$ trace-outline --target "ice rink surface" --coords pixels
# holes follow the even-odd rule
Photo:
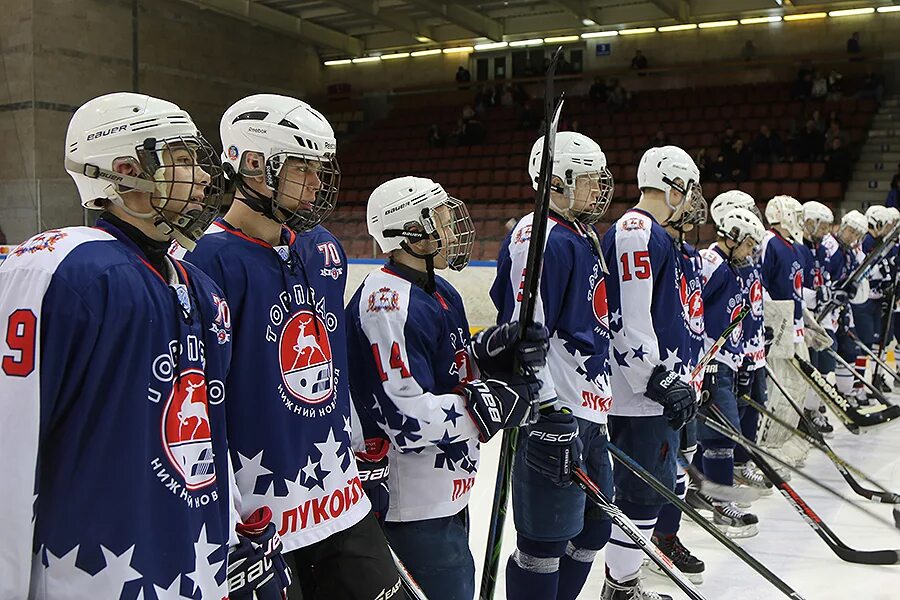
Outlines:
[[[900,600],[900,566],[874,566],[850,564],[839,559],[777,490],[773,495],[760,499],[749,509],[760,517],[760,533],[755,537],[736,541],[745,549],[790,585],[807,600]],[[680,534],[686,546],[706,564],[704,583],[697,588],[709,600],[774,600],[786,597],[685,516]],[[795,474],[790,484],[844,543],[857,550],[900,549],[900,530],[892,529],[860,512],[848,503],[831,496]],[[855,436],[838,424],[833,416],[829,415],[836,428],[834,437],[828,441],[837,454],[892,491],[900,493],[900,422],[895,421]],[[477,570],[476,589],[480,581],[500,440],[499,436],[482,448],[482,460],[471,501],[471,542]],[[832,487],[856,504],[861,505],[892,522],[891,506],[873,502],[854,494],[825,455],[814,449],[810,453],[803,471]],[[504,571],[506,558],[515,546],[515,534],[510,511],[504,533],[503,556],[495,599],[505,598]],[[603,553],[597,557],[586,586],[579,598],[597,600],[603,585]],[[679,599],[688,597],[666,579],[644,568],[645,583],[649,589],[666,592]]]

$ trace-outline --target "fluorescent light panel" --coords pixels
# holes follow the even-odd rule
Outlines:
[[[383,60],[390,60],[409,57],[411,53],[407,52],[398,53],[382,55],[381,58]]]
[[[477,44],[473,47],[475,51],[483,51],[499,49],[507,47],[509,44],[505,42],[488,43],[482,44]]]
[[[619,32],[615,30],[608,30],[610,31],[589,32],[581,34],[581,39],[587,39],[618,36]]]
[[[357,64],[364,63],[377,62],[381,60],[381,56],[371,56],[369,57],[364,57],[352,59],[352,63]]]
[[[803,13],[799,14],[785,15],[783,18],[784,21],[794,21],[805,20],[818,19],[827,17],[827,12],[816,12],[814,13]]]
[[[351,59],[341,59],[337,60],[329,60],[324,62],[324,66],[333,66],[350,64],[352,62]]]
[[[443,53],[446,54],[458,53],[467,52],[473,52],[473,46],[464,46],[462,47],[457,47],[447,48],[443,49]]]
[[[782,16],[764,16],[762,17],[756,17],[744,19],[740,19],[740,24],[743,25],[780,22],[782,20]]]
[[[690,23],[692,24],[683,24],[659,27],[658,30],[660,32],[670,32],[697,29],[697,24]]]
[[[411,51],[410,56],[415,57],[433,55],[441,53],[441,49],[430,49],[428,50],[424,50],[412,52]]]
[[[698,27],[702,29],[715,28],[736,26],[739,24],[738,20],[721,20],[723,21],[704,22],[698,24]]]
[[[566,43],[579,41],[580,37],[577,35],[573,35],[569,36],[561,36],[544,38],[543,42],[547,44],[560,43]]]
[[[644,28],[639,28],[619,30],[619,35],[632,35],[648,33],[656,32],[657,29],[654,27],[646,27]]]
[[[515,47],[532,46],[544,44],[544,40],[541,38],[536,38],[534,39],[530,39],[514,41],[509,43],[509,47]]]
[[[830,11],[828,14],[829,17],[837,17],[859,15],[867,14],[871,14],[875,12],[875,8],[871,7],[865,8],[846,9]]]
[[[879,7],[877,10],[878,13],[885,13],[896,12],[900,11],[900,6],[882,6],[884,7]]]

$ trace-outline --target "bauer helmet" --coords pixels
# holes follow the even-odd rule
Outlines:
[[[332,127],[324,116],[305,102],[294,98],[272,94],[258,94],[240,100],[227,109],[221,120],[220,129],[223,147],[223,160],[227,174],[243,197],[242,201],[255,211],[298,231],[307,231],[324,221],[334,208],[340,184],[340,170],[336,157],[336,141]],[[271,195],[263,195],[249,186],[246,179],[261,177]],[[248,153],[257,153],[262,160],[255,166],[250,164]]]
[[[648,189],[664,191],[666,204],[674,216],[683,206],[682,216],[677,223],[670,220],[663,224],[679,228],[692,220],[691,216],[701,204],[705,204],[699,182],[700,172],[692,158],[683,150],[675,146],[652,147],[645,152],[640,161],[637,173],[638,186],[641,191]],[[682,200],[674,205],[671,194],[672,190],[682,193]]]
[[[785,229],[794,242],[798,243],[802,243],[802,227],[801,223],[802,215],[802,206],[795,198],[785,195],[778,195],[769,200],[765,209],[765,218],[771,226],[778,225]]]
[[[817,201],[808,201],[802,205],[803,217],[803,237],[818,243],[829,231],[834,221],[833,212],[827,206]]]
[[[719,224],[723,216],[735,208],[745,208],[754,214],[761,222],[762,217],[752,196],[740,190],[728,190],[717,195],[710,205],[710,214],[714,223]]]
[[[606,211],[613,196],[614,190],[613,178],[607,167],[607,160],[599,145],[587,136],[576,132],[564,131],[556,134],[554,145],[553,162],[551,173],[561,181],[561,185],[551,184],[551,190],[562,195],[567,205],[558,207],[553,201],[554,208],[565,217],[589,224],[596,223]],[[540,170],[543,154],[544,136],[534,142],[530,153],[528,170],[534,190],[538,189]],[[579,198],[576,186],[577,181],[584,181],[589,187],[582,193],[586,194],[586,198]]]
[[[890,226],[892,222],[892,216],[889,208],[881,205],[873,205],[866,210],[865,214],[869,231],[876,237],[883,235]]]
[[[857,210],[851,210],[842,217],[838,230],[839,238],[842,243],[852,246],[862,237],[868,232],[868,222],[865,216]]]
[[[378,186],[370,195],[367,206],[367,216],[368,230],[384,253],[402,249],[419,258],[431,259],[438,254],[445,259],[448,267],[454,270],[461,270],[468,264],[475,237],[474,227],[467,208],[463,202],[448,195],[441,185],[427,178],[407,176],[390,180]],[[409,245],[424,240],[434,241],[434,249],[429,253],[423,254],[412,249]]]
[[[729,257],[730,262],[738,267],[748,266],[752,261],[755,253],[762,241],[765,234],[765,230],[760,219],[748,209],[739,207],[732,209],[723,215],[716,228],[719,236],[734,243],[730,250]],[[741,259],[733,258],[734,252],[743,244],[750,246],[747,256]]]
[[[65,168],[76,184],[83,207],[90,209],[103,209],[107,201],[114,204],[131,216],[151,221],[158,230],[188,249],[192,248],[218,214],[223,202],[224,182],[221,164],[213,148],[202,136],[188,113],[173,103],[146,95],[123,92],[104,95],[86,102],[72,116],[66,133]],[[138,212],[126,205],[122,195],[129,192],[150,193],[150,212]],[[124,161],[131,164],[138,175],[117,172],[116,164]]]

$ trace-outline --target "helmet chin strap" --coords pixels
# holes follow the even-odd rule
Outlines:
[[[424,290],[430,294],[434,292],[436,289],[434,273],[434,257],[439,253],[440,247],[431,253],[421,253],[414,250],[407,240],[405,240],[400,243],[402,249],[412,256],[421,259],[425,261],[426,269],[427,282]]]

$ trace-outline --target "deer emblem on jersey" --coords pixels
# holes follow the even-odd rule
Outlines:
[[[186,394],[176,415],[179,421],[182,426],[187,426],[192,418],[196,420],[195,426],[191,435],[191,439],[195,437],[200,426],[205,422],[209,425],[209,419],[205,403],[202,400],[194,401],[193,397],[195,390],[204,386],[203,382],[186,385]]]
[[[292,365],[291,369],[295,369],[300,358],[304,351],[309,351],[306,361],[306,366],[310,366],[313,357],[316,350],[318,350],[320,354],[324,356],[324,353],[318,342],[318,337],[314,334],[308,334],[309,327],[313,325],[314,316],[309,315],[300,322],[300,327],[298,331],[296,342],[292,349],[296,352],[296,356]]]

